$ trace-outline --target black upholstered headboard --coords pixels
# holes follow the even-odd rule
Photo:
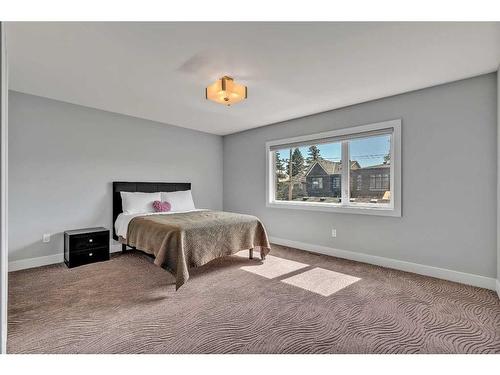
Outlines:
[[[118,241],[118,238],[115,231],[114,224],[119,214],[122,213],[122,202],[120,194],[121,191],[132,192],[164,192],[183,191],[191,189],[191,183],[180,183],[158,182],[113,182],[113,238]]]

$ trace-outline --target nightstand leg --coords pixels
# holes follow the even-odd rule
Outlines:
[[[122,244],[122,252],[125,252],[126,250],[126,244]]]
[[[252,248],[250,249],[249,250],[249,259],[253,259],[253,248]]]

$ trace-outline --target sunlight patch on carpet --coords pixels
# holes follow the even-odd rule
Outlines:
[[[320,268],[315,268],[313,269],[282,280],[282,282],[325,296],[329,296],[346,287],[362,279],[356,277]]]
[[[306,264],[277,257],[268,255],[262,263],[258,263],[254,265],[241,267],[242,270],[256,274],[270,279],[278,277],[297,270],[310,266]],[[236,255],[243,256],[248,257],[248,251],[246,252],[241,252]]]

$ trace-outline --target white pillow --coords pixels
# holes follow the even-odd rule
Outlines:
[[[161,201],[161,192],[153,193],[129,192],[120,192],[122,200],[122,210],[124,214],[149,213],[154,212],[153,203],[155,201]]]
[[[169,202],[171,205],[171,211],[173,212],[194,210],[195,206],[193,200],[191,190],[186,191],[166,192],[161,192],[161,200]]]

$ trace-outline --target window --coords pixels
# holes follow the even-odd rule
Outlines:
[[[370,190],[373,191],[383,191],[388,190],[390,189],[390,185],[389,174],[373,174],[371,175],[370,176]]]
[[[396,216],[401,216],[401,157],[400,120],[392,120],[379,123],[332,131],[323,133],[268,142],[266,148],[268,160],[267,187],[267,206],[275,207]]]
[[[341,185],[341,176],[339,175],[334,175],[336,176],[332,176],[332,187],[335,188],[340,189]]]
[[[312,188],[316,190],[321,189],[323,189],[323,178],[313,177],[312,179],[311,177],[312,183]]]
[[[357,191],[361,191],[362,189],[362,175],[360,174],[358,174],[356,178],[356,185],[357,183],[356,189]]]

